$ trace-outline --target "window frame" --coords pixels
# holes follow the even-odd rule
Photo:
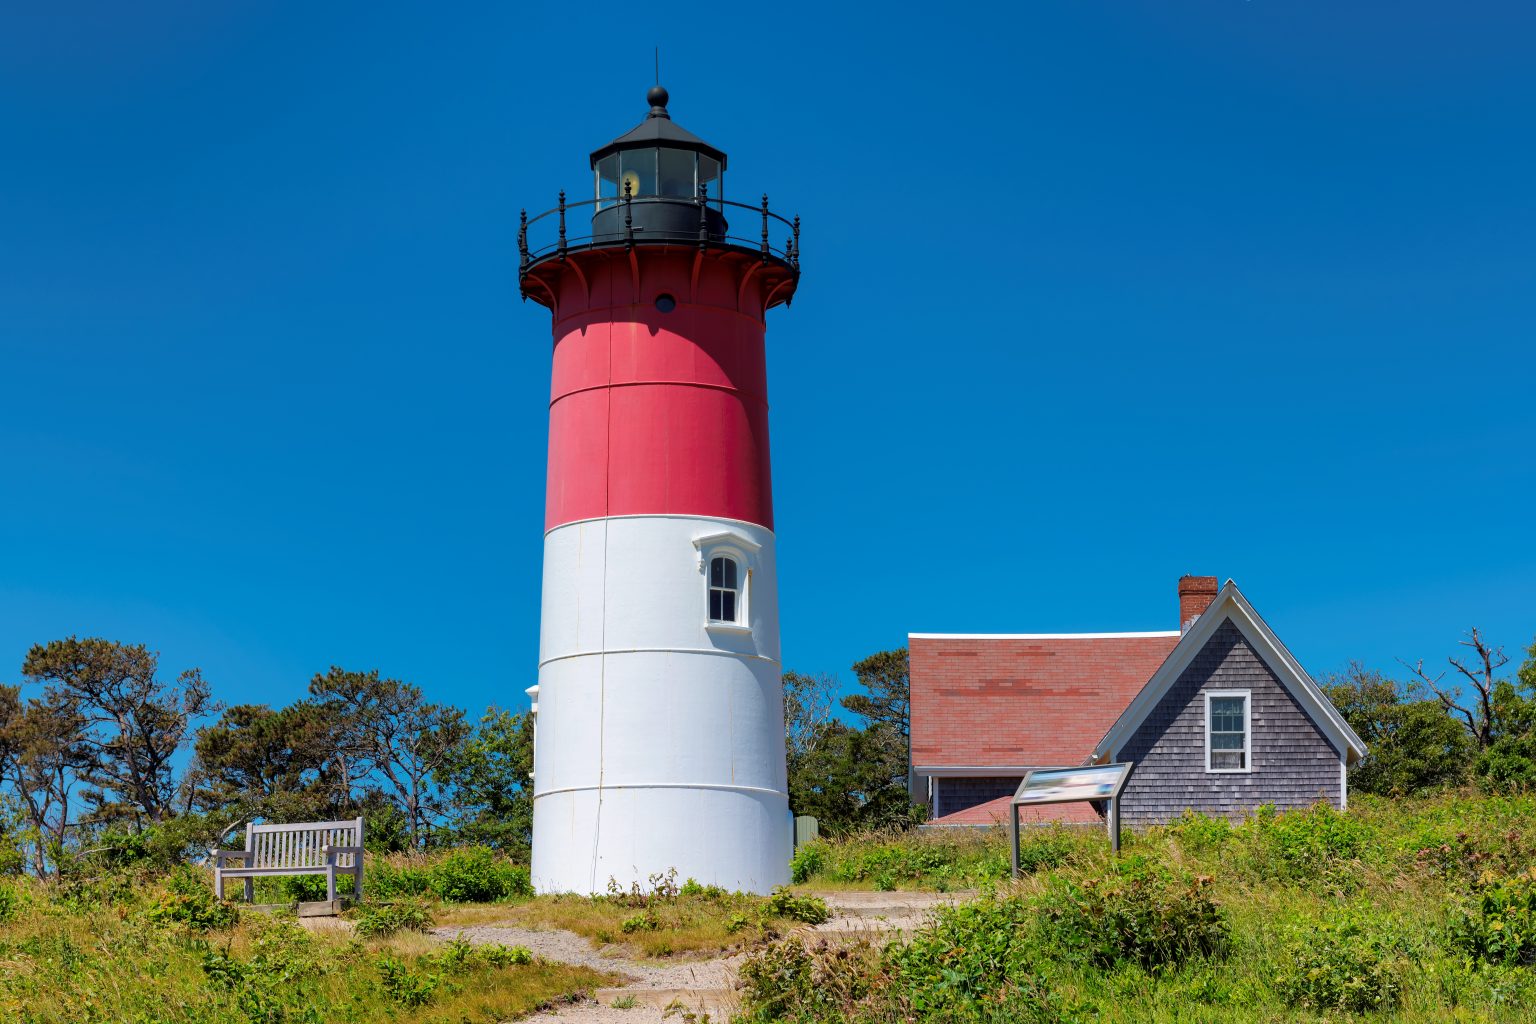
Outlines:
[[[734,531],[695,538],[693,543],[697,551],[697,567],[701,580],[701,618],[705,631],[750,634],[752,630],[751,607],[752,581],[757,553],[761,546]],[[737,564],[736,617],[734,621],[712,619],[710,615],[711,579],[711,568],[714,558],[728,557]]]
[[[741,626],[743,617],[746,570],[740,559],[730,552],[718,551],[711,554],[706,565],[706,587],[707,591],[706,614],[708,624],[716,626]],[[729,592],[732,596],[732,608],[734,615],[730,618],[715,618],[713,614],[714,596],[717,591],[724,593]],[[731,564],[734,584],[728,587],[723,583],[717,586],[713,582],[713,568],[716,561]]]
[[[1204,718],[1203,727],[1205,751],[1205,771],[1209,774],[1251,774],[1253,770],[1252,691],[1247,689],[1204,690]],[[1219,698],[1243,698],[1243,767],[1233,768],[1212,767],[1212,738],[1213,732],[1212,701]],[[1235,752],[1229,749],[1222,752]]]

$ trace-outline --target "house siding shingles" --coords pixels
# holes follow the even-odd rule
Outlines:
[[[1022,780],[1022,776],[1007,777],[945,777],[935,779],[935,807],[932,812],[934,817],[960,812],[1002,797],[1012,797]]]
[[[1240,816],[1265,803],[1283,809],[1307,807],[1323,798],[1338,806],[1341,802],[1340,754],[1230,619],[1222,623],[1142,724],[1114,754],[1115,759],[1136,764],[1121,798],[1122,820],[1128,824],[1153,824],[1177,819],[1186,807],[1214,816]],[[1205,763],[1205,692],[1213,690],[1251,690],[1251,773],[1207,773]]]

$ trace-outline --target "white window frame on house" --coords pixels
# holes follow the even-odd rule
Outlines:
[[[695,538],[693,542],[698,551],[698,566],[702,580],[702,608],[705,629],[710,631],[751,633],[750,617],[751,585],[755,556],[760,549],[759,545],[742,535],[732,532]],[[712,586],[712,565],[716,558],[727,558],[735,563],[737,572],[735,615],[734,620],[718,620],[711,617],[711,591],[717,589]]]
[[[1205,690],[1205,712],[1203,725],[1205,752],[1205,771],[1212,774],[1247,774],[1253,772],[1252,701],[1252,690]],[[1219,698],[1243,698],[1243,746],[1240,751],[1243,756],[1243,767],[1212,767],[1212,701]],[[1221,753],[1238,752],[1226,747]]]

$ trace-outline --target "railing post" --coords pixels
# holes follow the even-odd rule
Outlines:
[[[558,210],[559,223],[558,228],[558,252],[561,258],[565,257],[567,249],[566,228],[566,195],[562,189],[559,193]]]
[[[707,248],[708,235],[707,226],[707,186],[701,183],[698,188],[698,195],[697,200],[699,207],[698,236],[698,246],[701,251]]]
[[[768,226],[769,208],[768,194],[764,193],[762,197],[762,204],[761,208],[762,220],[761,243],[761,253],[765,260],[770,251]]]
[[[626,249],[632,249],[633,245],[632,212],[632,199],[630,183],[626,181],[624,185],[624,193],[623,197],[625,213],[625,231]]]
[[[520,214],[520,223],[518,235],[518,244],[520,260],[519,268],[520,276],[526,271],[529,261],[527,242],[527,218],[526,209],[521,209]]]

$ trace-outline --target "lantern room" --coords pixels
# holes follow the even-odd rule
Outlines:
[[[628,232],[652,239],[698,237],[701,202],[709,207],[703,212],[706,234],[716,240],[724,238],[727,227],[722,208],[725,154],[673,122],[666,106],[670,95],[658,84],[646,94],[651,109],[640,125],[590,155],[595,182],[594,235],[600,238],[617,234],[626,225],[617,207],[628,202]]]
[[[702,196],[713,199],[721,198],[727,155],[672,122],[666,106],[669,97],[666,89],[655,85],[646,96],[652,107],[646,119],[634,129],[590,155],[596,186],[595,199],[617,201],[627,194],[635,198],[665,197],[689,200]]]

